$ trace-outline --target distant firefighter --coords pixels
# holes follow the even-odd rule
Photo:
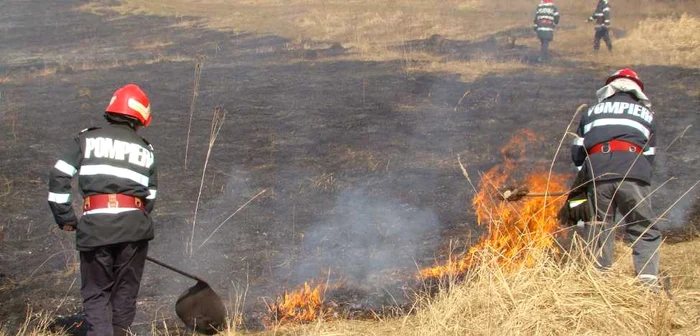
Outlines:
[[[604,40],[609,52],[612,52],[613,47],[609,32],[610,24],[610,7],[607,0],[599,0],[594,13],[588,18],[588,22],[594,21],[596,25],[593,46],[594,51],[598,52],[600,45],[600,39]]]
[[[553,39],[554,31],[559,23],[560,16],[557,8],[551,0],[542,0],[539,4],[536,11],[534,21],[534,28],[541,43],[540,61],[544,62],[549,60],[549,54],[548,50],[549,44]]]

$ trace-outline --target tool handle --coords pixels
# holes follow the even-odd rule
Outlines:
[[[152,258],[146,255],[146,259],[154,263],[187,277],[193,279],[197,281],[206,282],[197,276],[188,273],[178,269],[174,267],[157,260]]]
[[[566,195],[569,193],[567,192],[555,192],[545,193],[543,192],[537,193],[530,192],[522,196],[532,196],[536,197],[549,196],[561,196]]]

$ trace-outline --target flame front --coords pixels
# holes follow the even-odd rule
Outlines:
[[[519,159],[524,157],[527,145],[540,141],[539,137],[530,131],[524,130],[512,138],[501,150],[504,162],[492,168],[481,177],[480,188],[472,203],[477,215],[477,221],[480,226],[487,226],[487,232],[476,245],[472,246],[462,257],[451,258],[444,264],[420,270],[423,278],[439,278],[447,276],[457,276],[464,273],[475,263],[478,252],[487,250],[496,252],[499,264],[509,267],[525,264],[530,266],[534,261],[535,253],[551,248],[555,242],[555,232],[559,227],[556,215],[564,200],[564,197],[525,197],[521,201],[513,202],[504,201],[499,198],[499,188],[515,182],[528,187],[531,192],[549,192],[566,190],[565,186],[566,176],[554,173],[548,178],[549,172],[542,167],[537,167],[529,173],[522,174],[523,166]],[[524,175],[520,179],[517,175]]]
[[[268,307],[270,314],[276,317],[277,322],[281,324],[292,323],[306,323],[314,321],[320,318],[324,318],[329,315],[330,309],[324,306],[324,295],[326,288],[323,284],[314,286],[306,281],[301,288],[292,292],[285,292],[283,296],[278,296],[276,302]]]
[[[445,264],[424,269],[420,271],[422,278],[439,278],[464,274],[476,261],[480,251],[495,251],[500,265],[511,267],[518,265],[531,265],[535,260],[536,255],[553,247],[555,243],[555,233],[558,229],[557,212],[564,201],[564,197],[526,197],[516,202],[502,201],[499,188],[513,184],[528,187],[531,192],[550,192],[566,190],[565,185],[566,179],[564,175],[553,173],[549,176],[548,167],[536,167],[529,172],[524,172],[522,159],[528,146],[540,141],[539,137],[530,131],[525,130],[513,137],[501,150],[503,163],[492,168],[481,177],[480,188],[472,203],[476,213],[478,224],[487,228],[485,235],[461,257],[449,259]],[[267,321],[282,324],[309,323],[319,319],[331,319],[334,315],[332,303],[324,303],[324,296],[328,288],[324,285],[316,285],[305,283],[301,288],[278,297],[275,303],[268,306],[271,319]]]

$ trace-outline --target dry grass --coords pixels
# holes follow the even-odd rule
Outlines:
[[[14,334],[18,336],[65,336],[65,333],[58,333],[50,332],[49,327],[53,317],[48,312],[41,312],[37,313],[30,308],[28,308],[25,314],[25,321]],[[5,330],[4,329],[2,324],[0,322],[0,336],[9,336],[13,334]]]
[[[33,69],[17,71],[0,78],[0,84],[20,84],[44,78],[52,77],[58,73],[68,73],[76,71],[106,70],[125,67],[154,64],[165,62],[178,62],[191,61],[192,57],[187,56],[180,54],[166,54],[159,52],[154,52],[151,57],[143,59],[123,61],[118,60],[104,61],[92,61],[80,60],[70,61],[62,60],[57,64],[48,64],[44,67],[40,69]]]
[[[700,67],[700,37],[698,33],[700,29],[700,18],[684,14],[678,17],[651,18],[641,21],[635,29],[631,31],[629,36],[622,39],[617,44],[619,49],[628,51],[626,58],[633,59],[635,63],[660,65]]]
[[[356,60],[379,61],[402,60],[406,74],[417,71],[440,72],[456,71],[467,82],[487,73],[509,74],[526,66],[517,61],[496,61],[489,59],[466,61],[456,61],[414,50],[400,50],[400,46],[411,40],[426,39],[435,34],[457,41],[480,41],[493,34],[513,28],[530,28],[534,7],[533,0],[471,0],[467,1],[451,0],[402,0],[384,1],[356,0],[352,1],[334,0],[122,0],[119,5],[107,7],[103,4],[91,2],[80,6],[77,9],[99,15],[115,10],[125,15],[141,13],[172,16],[178,19],[172,26],[183,28],[201,25],[226,31],[249,31],[261,34],[272,34],[289,38],[291,47],[306,48],[323,43],[338,42],[350,50],[349,58]],[[638,64],[664,64],[698,68],[700,38],[694,33],[699,26],[700,4],[690,0],[669,1],[619,0],[613,3],[613,27],[625,32],[625,36],[614,37],[616,53],[611,56],[604,52],[594,56],[591,51],[593,27],[583,21],[591,14],[594,4],[575,0],[561,0],[556,2],[562,13],[562,30],[556,33],[552,49],[566,59],[581,60],[607,66],[626,66]],[[50,76],[63,71],[107,69],[153,63],[185,61],[191,59],[181,55],[167,55],[162,50],[174,42],[156,38],[133,43],[133,50],[153,50],[152,59],[124,62],[65,61],[59,66],[49,66],[33,72],[13,74],[0,78],[0,83],[14,83]],[[518,38],[517,43],[537,50],[538,42],[534,35]]]
[[[3,100],[5,100],[4,107],[0,113],[0,130],[6,135],[6,139],[11,140],[12,145],[17,141],[18,135],[19,126],[20,126],[19,120],[20,112],[24,106],[23,104],[16,103],[8,101],[8,97],[3,97]]]
[[[549,257],[542,257],[534,267],[524,267],[512,272],[503,271],[503,267],[487,259],[471,273],[467,283],[442,292],[435,298],[427,298],[413,322],[418,335],[454,335],[461,334],[480,335],[503,334],[548,335],[580,334],[599,335],[610,333],[622,335],[656,334],[661,335],[685,328],[694,328],[697,315],[687,316],[666,297],[655,295],[636,284],[636,279],[618,271],[614,271],[610,274],[602,274],[583,264],[571,263],[562,266]],[[681,300],[694,298],[685,295]]]
[[[352,1],[334,0],[317,1],[297,0],[280,1],[276,0],[239,1],[215,0],[175,0],[163,1],[127,0],[115,9],[123,13],[153,13],[161,15],[178,16],[188,15],[205,18],[208,26],[220,29],[239,31],[251,31],[265,34],[269,33],[289,38],[296,41],[339,41],[350,45],[367,43],[378,44],[393,43],[410,39],[424,38],[437,33],[454,37],[476,37],[485,32],[498,31],[504,21],[483,20],[476,31],[473,23],[476,19],[494,18],[507,11],[507,16],[518,15],[531,16],[532,5],[524,1],[519,1],[515,4],[497,3],[479,0],[465,1],[452,0],[434,1],[410,0],[379,1],[359,0]],[[501,11],[499,15],[493,12],[494,9]]]
[[[628,30],[624,36],[618,37],[613,34],[614,54],[608,53],[603,44],[598,54],[591,53],[592,45],[593,30],[579,28],[571,32],[571,38],[558,41],[559,45],[555,44],[554,48],[565,49],[567,57],[576,60],[590,62],[606,66],[655,65],[678,66],[689,68],[700,68],[700,36],[694,33],[700,28],[700,19],[696,16],[685,13],[681,15],[672,15],[641,20]]]
[[[480,262],[460,285],[452,283],[433,297],[425,296],[416,308],[416,315],[377,322],[357,321],[319,322],[305,326],[279,328],[262,334],[267,335],[501,335],[568,335],[573,334],[596,335],[693,335],[699,333],[700,309],[697,304],[700,297],[698,282],[697,260],[666,264],[667,270],[673,275],[675,303],[665,294],[656,295],[639,286],[627,266],[631,260],[630,248],[618,244],[618,262],[610,273],[601,274],[585,263],[576,262],[562,263],[549,255],[542,254],[535,265],[508,271],[496,262],[497,258],[494,254],[484,253]],[[682,244],[665,246],[662,253],[666,256],[689,254],[700,246],[699,240]]]
[[[617,334],[700,335],[700,256],[700,239],[688,242],[662,245],[662,270],[671,277],[674,302],[664,295],[653,295],[637,285],[631,267],[631,249],[621,244],[617,245],[617,260],[611,273],[599,274],[584,262],[562,262],[548,253],[540,255],[533,266],[507,270],[493,262],[493,256],[486,253],[463,282],[449,284],[435,296],[425,296],[419,301],[414,314],[405,317],[378,321],[351,321],[319,322],[303,326],[274,328],[259,335],[456,335],[507,334],[547,335],[572,334],[601,335]],[[504,74],[525,68],[520,62],[485,59],[466,62],[453,61],[422,52],[394,48],[410,40],[425,39],[434,34],[457,40],[480,40],[493,33],[516,27],[529,27],[536,2],[523,0],[506,1],[466,0],[423,1],[419,0],[371,1],[367,0],[286,0],[124,0],[116,9],[124,13],[143,13],[176,16],[198,16],[205,24],[218,29],[274,34],[292,39],[292,45],[309,46],[317,42],[341,42],[345,48],[353,48],[351,58],[365,60],[401,60],[405,74],[424,71],[459,73],[466,82],[488,73]],[[557,2],[562,13],[562,25],[570,28],[558,32],[552,48],[564,57],[604,65],[656,64],[696,67],[700,66],[699,5],[697,1],[672,1],[617,0],[613,4],[613,26],[628,33],[615,39],[615,55],[591,55],[592,26],[583,22],[593,10],[594,1],[563,0]],[[46,331],[47,319],[30,311],[22,328],[16,335],[51,335]],[[347,154],[371,171],[390,165],[368,154]],[[338,183],[332,173],[325,173],[310,181],[315,188],[328,189]],[[88,70],[129,65],[124,63],[104,64],[69,64],[74,70]],[[100,15],[105,9],[91,3],[80,8]],[[134,48],[163,48],[168,42],[134,45]],[[538,42],[531,36],[517,41],[535,48]],[[187,20],[179,20],[178,27],[188,27],[198,22]],[[178,56],[158,56],[152,61],[177,60]],[[46,76],[61,69],[48,69],[31,76]],[[241,335],[231,327],[224,335]],[[1,82],[12,81],[18,78],[3,78]],[[11,335],[0,330],[0,336]],[[240,321],[240,312],[233,318]]]
[[[480,40],[493,33],[511,28],[530,26],[533,5],[529,1],[497,2],[481,0],[462,1],[454,0],[431,1],[411,0],[378,1],[360,0],[353,1],[335,0],[314,1],[298,0],[283,1],[273,0],[243,1],[203,0],[183,0],[161,1],[125,0],[118,6],[110,8],[123,13],[145,13],[178,17],[193,16],[201,18],[201,23],[212,28],[235,32],[246,31],[283,36],[290,39],[290,46],[302,49],[321,43],[339,42],[346,48],[350,48],[350,55],[340,59],[372,61],[400,60],[407,75],[417,71],[443,72],[456,71],[462,75],[464,80],[473,80],[485,70],[489,73],[507,73],[525,67],[518,61],[497,62],[492,60],[456,61],[418,51],[400,49],[407,41],[425,39],[436,34],[455,40]],[[98,13],[104,10],[91,5],[83,9]]]
[[[512,28],[530,28],[536,2],[528,0],[497,1],[477,0],[466,1],[450,0],[437,1],[407,0],[380,1],[360,0],[349,1],[339,0],[259,0],[255,1],[243,0],[170,0],[166,1],[136,0],[123,0],[119,6],[111,8],[124,13],[145,13],[179,17],[192,16],[201,18],[203,25],[228,31],[250,31],[262,34],[273,34],[289,38],[291,43],[301,48],[319,42],[340,42],[345,48],[351,48],[351,58],[370,61],[403,60],[406,71],[457,71],[468,81],[485,72],[505,74],[525,66],[517,61],[498,62],[491,60],[451,61],[417,51],[395,49],[407,41],[427,38],[435,34],[454,40],[479,41],[492,34]],[[697,31],[700,6],[696,1],[669,1],[621,0],[613,2],[613,27],[628,33],[615,42],[617,53],[611,57],[605,54],[596,56],[591,54],[593,25],[584,22],[592,12],[595,2],[588,3],[575,0],[556,1],[562,15],[562,25],[565,29],[557,32],[552,48],[565,57],[607,65],[662,64],[697,67],[699,54]],[[518,38],[518,43],[537,49],[538,40],[533,36]],[[99,12],[93,5],[86,9]]]
[[[438,61],[414,63],[407,67],[406,71],[410,73],[415,72],[455,73],[460,75],[460,79],[465,82],[470,82],[476,80],[477,78],[491,74],[505,75],[530,68],[527,64],[517,61],[498,61],[490,59],[481,59],[470,61]],[[561,69],[550,67],[543,67],[541,71],[546,71],[550,73],[555,73],[561,71]]]
[[[336,191],[340,188],[338,182],[333,173],[323,173],[313,178],[310,178],[309,181],[310,186],[312,189],[324,192],[331,192]]]
[[[276,327],[256,334],[261,336],[282,335],[328,336],[333,335],[516,335],[567,335],[574,334],[597,335],[697,335],[700,330],[700,271],[697,266],[700,262],[700,256],[696,252],[700,247],[700,239],[688,242],[662,245],[662,270],[671,277],[673,301],[665,293],[653,294],[638,284],[631,268],[631,249],[619,242],[616,247],[617,259],[610,272],[601,274],[584,261],[576,261],[578,253],[565,261],[548,253],[539,253],[535,264],[528,267],[506,268],[496,261],[501,257],[491,251],[482,252],[479,263],[469,272],[463,281],[447,283],[435,296],[423,296],[414,309],[415,314],[376,321],[341,321],[329,322],[319,321],[308,325]],[[54,335],[46,331],[47,315],[30,313],[18,335]],[[222,334],[229,336],[247,334],[231,328]],[[153,335],[179,335],[173,332],[157,331],[154,324]],[[241,317],[239,308],[234,319],[238,322]]]

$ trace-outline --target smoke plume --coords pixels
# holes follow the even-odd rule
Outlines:
[[[292,271],[292,281],[302,281],[317,278],[325,272],[330,272],[330,277],[350,280],[365,285],[374,285],[376,272],[409,267],[415,268],[415,257],[423,237],[438,227],[437,216],[430,210],[417,208],[373,195],[363,188],[341,192],[337,198],[336,205],[328,218],[311,226],[304,236],[303,249],[304,260],[301,265]]]

